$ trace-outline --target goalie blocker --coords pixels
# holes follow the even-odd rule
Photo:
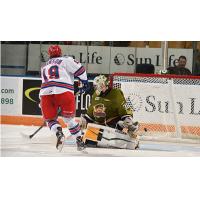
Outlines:
[[[114,148],[131,149],[135,149],[139,148],[139,140],[138,135],[136,138],[132,138],[127,134],[125,134],[122,132],[113,128],[112,128],[105,126],[90,123],[87,125],[87,129],[84,131],[83,140],[85,142],[86,146],[93,147],[103,147],[110,148],[108,147]]]

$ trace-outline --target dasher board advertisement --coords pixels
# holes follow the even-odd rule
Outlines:
[[[16,77],[1,77],[1,115],[21,115],[22,113],[22,80]]]
[[[39,107],[39,101],[40,103],[39,94],[41,84],[41,80],[28,79],[24,79],[23,82],[23,107],[22,114],[27,115],[41,115],[41,110]],[[85,113],[90,104],[91,98],[93,91],[92,82],[88,82],[90,83],[90,88],[89,92],[80,94],[78,94],[75,96],[76,100],[76,116],[79,117],[80,115]],[[79,82],[75,81],[75,91],[79,90],[78,89],[78,83]]]
[[[155,67],[155,72],[156,72],[163,68],[162,63],[162,48],[145,48],[123,47],[95,46],[89,46],[67,45],[60,45],[62,49],[63,55],[71,56],[77,60],[85,66],[87,70],[87,73],[95,73],[110,74],[116,72],[123,72],[134,73],[137,64],[153,64]],[[28,67],[28,71],[40,71],[40,66],[49,59],[48,52],[49,45],[29,44]],[[192,71],[193,51],[192,49],[173,49],[169,48],[168,51],[168,66],[176,66],[178,63],[178,59],[180,55],[186,56],[187,60],[186,67]]]

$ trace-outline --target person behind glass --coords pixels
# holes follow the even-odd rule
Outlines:
[[[186,67],[187,60],[185,56],[184,57],[183,55],[179,57],[178,61],[178,65],[174,67],[171,67],[167,68],[169,74],[182,75],[192,75],[191,71],[187,68]]]
[[[57,136],[57,141],[56,148],[61,150],[64,143],[65,138],[60,124],[58,121],[58,113],[57,115],[59,109],[65,123],[66,123],[70,133],[76,137],[77,149],[82,151],[85,147],[81,137],[82,133],[79,124],[75,120],[75,106],[74,83],[74,77],[77,77],[82,83],[82,88],[78,88],[80,93],[87,91],[89,88],[86,71],[84,66],[80,63],[71,57],[62,57],[62,52],[60,46],[56,45],[49,46],[48,53],[50,58],[45,65],[41,67],[41,72],[42,82],[40,91],[39,96],[41,100],[40,105],[43,117],[51,131]]]

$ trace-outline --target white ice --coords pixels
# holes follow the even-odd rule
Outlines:
[[[25,135],[30,135],[40,127],[34,126],[8,125],[1,125],[1,156],[6,157],[63,157],[80,156],[103,157],[147,157],[152,156],[161,157],[165,156],[172,157],[176,156],[183,157],[200,156],[200,144],[195,144],[173,143],[163,142],[141,141],[139,150],[114,149],[102,148],[88,148],[83,152],[77,151],[75,143],[71,137],[67,139],[63,148],[62,152],[58,152],[55,146],[56,140],[56,136],[46,127],[43,128],[31,139],[22,136]],[[68,135],[66,128],[63,132]]]

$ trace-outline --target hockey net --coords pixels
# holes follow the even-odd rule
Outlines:
[[[183,76],[147,74],[114,73],[111,77],[111,83],[113,88],[120,88],[123,92],[126,99],[126,107],[132,109],[133,111],[134,120],[140,123],[139,135],[147,136],[152,139],[163,140],[173,140],[182,141],[185,139],[200,142],[200,77],[192,76]]]

